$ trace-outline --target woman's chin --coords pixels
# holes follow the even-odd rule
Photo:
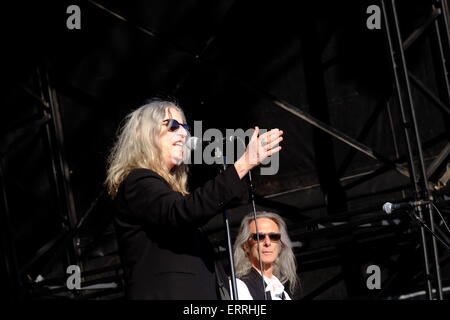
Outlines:
[[[178,166],[182,164],[183,162],[183,158],[175,157],[172,158],[172,163],[174,166]]]

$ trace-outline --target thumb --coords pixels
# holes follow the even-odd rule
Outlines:
[[[251,139],[252,140],[254,140],[258,138],[259,132],[259,128],[260,127],[256,126],[252,136]]]

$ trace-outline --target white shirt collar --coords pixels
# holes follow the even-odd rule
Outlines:
[[[284,287],[283,285],[276,276],[272,275],[272,278],[269,278],[264,275],[264,279],[267,284],[266,288],[265,289],[266,292],[270,292],[272,296],[272,298],[276,298],[276,297],[281,299],[284,291]]]

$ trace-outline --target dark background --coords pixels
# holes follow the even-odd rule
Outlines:
[[[408,169],[400,111],[395,94],[392,70],[384,23],[379,31],[366,28],[367,7],[379,1],[253,1],[161,0],[125,2],[111,1],[21,1],[7,4],[2,11],[2,89],[0,126],[2,134],[0,139],[2,190],[2,294],[19,298],[46,298],[113,299],[122,297],[121,267],[111,221],[114,208],[104,192],[105,161],[122,117],[151,97],[175,98],[183,108],[191,125],[196,120],[203,120],[203,129],[217,128],[224,132],[226,128],[279,128],[285,131],[279,171],[275,176],[260,176],[257,169],[253,174],[257,207],[277,212],[286,218],[297,255],[302,288],[297,298],[322,299],[388,299],[424,289],[423,266],[418,229],[406,215],[385,217],[380,208],[386,202],[413,198],[409,177],[359,152],[279,107],[274,101],[283,101],[305,112],[364,144],[390,161],[398,160],[401,167]],[[431,163],[449,141],[449,115],[434,105],[413,85],[413,95],[426,164]],[[407,66],[436,96],[443,96],[440,82],[442,70],[437,61],[434,35],[430,32],[420,37],[407,51]],[[431,1],[397,1],[403,39],[420,26],[431,12]],[[110,284],[108,288],[75,292],[65,290],[66,266],[80,264],[85,275],[83,284]],[[366,286],[366,266],[376,263],[382,269],[383,290],[368,290]],[[198,186],[216,174],[215,166],[197,165],[191,167],[191,188]],[[226,261],[222,221],[220,216],[207,225],[207,230]],[[81,30],[68,30],[66,9],[73,3],[81,8]],[[251,205],[244,205],[231,212],[232,235]],[[442,252],[444,284],[449,284],[448,253]],[[445,168],[429,179],[434,184]],[[55,124],[55,107],[60,115],[59,126]],[[449,191],[445,189],[437,197],[445,198]],[[82,217],[87,218],[76,228]]]

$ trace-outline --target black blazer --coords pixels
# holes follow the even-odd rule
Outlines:
[[[117,209],[115,224],[118,237],[118,244],[125,275],[125,287],[126,299],[218,299],[215,277],[213,251],[209,240],[198,228],[224,209],[236,204],[245,197],[247,189],[246,183],[240,180],[234,166],[230,166],[221,174],[186,196],[172,190],[168,183],[159,174],[147,169],[134,169],[125,179],[120,186],[115,200]]]
[[[242,280],[245,283],[254,301],[255,300],[272,300],[270,291],[265,294],[265,287],[267,284],[264,280],[264,287],[261,274],[252,267],[249,273],[238,279]],[[283,292],[282,300],[286,300],[285,292]]]

